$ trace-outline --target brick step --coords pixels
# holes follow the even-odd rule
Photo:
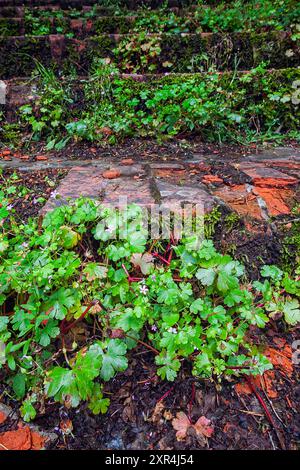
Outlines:
[[[81,0],[0,0],[0,7],[22,6],[24,5],[30,7],[39,6],[58,6],[61,8],[76,8],[81,6],[82,4],[87,5],[107,5],[107,1],[97,0],[84,0],[84,2]],[[122,6],[127,7],[133,9],[138,5],[143,5],[149,8],[156,8],[160,7],[162,3],[161,0],[122,0]],[[181,7],[195,3],[193,0],[165,0],[164,3],[168,6],[174,6]],[[217,2],[205,2],[213,4]],[[112,0],[112,5],[114,3]]]
[[[73,35],[76,39],[83,38],[100,34],[125,34],[146,31],[157,34],[162,33],[171,33],[176,34],[174,30],[179,33],[188,33],[215,32],[217,27],[204,23],[201,17],[194,17],[191,12],[175,16],[180,24],[175,27],[173,23],[167,21],[157,26],[154,20],[151,25],[151,17],[146,26],[141,20],[141,16],[132,11],[130,14],[114,16],[112,13],[101,16],[79,15],[74,18],[68,15],[68,12],[64,12],[64,17],[49,16],[41,17],[37,22],[33,21],[31,17],[27,17],[0,18],[0,26],[1,36],[7,37],[12,36],[31,36],[55,34]],[[241,30],[236,32],[244,33],[248,31],[263,32],[267,32],[273,28],[262,24],[254,25],[249,25],[245,24]],[[229,29],[223,28],[222,33],[231,32],[233,27],[229,25]]]
[[[160,92],[164,97],[164,90],[168,97],[174,88],[172,98],[168,98],[171,106],[177,108],[178,116],[184,116],[187,112],[190,120],[194,125],[193,131],[189,131],[185,124],[180,125],[177,131],[197,133],[203,132],[205,126],[197,124],[197,106],[186,109],[185,100],[195,101],[202,109],[209,105],[215,92],[213,90],[217,89],[221,96],[228,96],[228,105],[222,104],[226,109],[226,116],[230,112],[238,119],[239,115],[243,116],[242,121],[243,125],[253,129],[253,119],[258,120],[260,124],[260,133],[267,129],[265,122],[269,122],[268,115],[271,111],[274,124],[272,130],[276,133],[280,123],[280,132],[286,132],[297,129],[300,117],[298,104],[300,99],[299,92],[300,69],[284,69],[267,71],[259,76],[250,75],[246,82],[244,79],[245,73],[220,73],[215,75],[213,88],[203,98],[203,90],[209,90],[212,78],[211,74],[174,74],[159,76],[155,75],[111,77],[110,91],[122,86],[127,92],[127,100],[135,104],[126,109],[132,113],[144,113],[143,117],[158,119],[157,109],[148,105]],[[30,104],[39,120],[39,99],[43,94],[43,87],[39,82],[31,80],[10,80],[2,83],[4,105],[2,107],[4,113],[3,118],[4,122],[16,123],[20,122],[19,109],[21,105]],[[81,80],[73,79],[60,81],[64,89],[68,90],[68,111],[64,118],[65,123],[72,122],[79,119],[90,111],[91,103],[84,92],[89,79]],[[123,96],[119,94],[113,100],[115,106],[124,108]],[[189,91],[187,96],[178,93],[178,84]],[[132,133],[138,135],[141,127],[132,124]],[[256,114],[248,106],[254,102],[258,110]],[[235,96],[230,95],[230,87],[234,81]],[[149,134],[152,128],[150,124],[143,129]],[[240,124],[231,123],[238,130]],[[169,102],[164,99],[162,104]],[[209,120],[207,126],[211,125]],[[270,132],[269,123],[267,127]]]
[[[72,65],[80,75],[85,74],[90,70],[95,58],[110,58],[118,67],[120,72],[155,73],[176,72],[197,72],[205,70],[208,66],[214,66],[218,71],[233,70],[247,70],[256,66],[266,60],[271,68],[297,67],[300,63],[299,48],[288,32],[275,31],[266,33],[244,33],[220,34],[216,33],[147,35],[142,39],[137,35],[110,35],[104,34],[83,40],[71,39],[61,35],[55,35],[31,37],[18,37],[0,38],[0,79],[7,79],[24,75],[30,75],[36,65],[34,59],[47,66],[53,65],[67,71]],[[149,51],[143,55],[139,52],[144,48]],[[131,42],[132,52],[125,47]],[[150,56],[149,49],[154,52]],[[142,58],[146,56],[146,63]]]
[[[88,5],[86,2],[76,4],[76,6],[64,10],[59,4],[54,2],[54,4],[50,4],[39,6],[30,5],[26,6],[18,6],[14,3],[15,6],[0,6],[0,18],[17,18],[26,17],[27,14],[34,17],[37,19],[47,15],[49,17],[52,11],[54,18],[55,16],[76,18],[82,16],[95,17],[109,15],[115,16],[127,14],[133,16],[137,14],[141,14],[144,16],[148,14],[160,15],[166,15],[166,10],[158,9],[152,9],[149,13],[149,6],[146,10],[142,4],[134,4],[134,6],[131,10],[125,3],[122,7],[117,10],[115,6],[106,4],[104,7],[99,4]],[[191,4],[180,6],[169,6],[167,12],[168,13],[176,13],[176,16],[182,17],[188,15],[194,15],[197,9],[197,16],[206,15],[208,10],[214,12],[214,8],[218,6],[218,2],[207,2],[203,5]],[[297,10],[294,10],[295,18],[297,18]],[[246,5],[250,0],[245,0]],[[160,8],[162,2],[158,2]]]
[[[238,164],[229,161],[221,163],[210,157],[203,157],[192,163],[185,161],[178,163],[152,163],[137,164],[132,162],[130,166],[123,166],[117,163],[93,161],[78,165],[74,162],[72,167],[55,192],[41,211],[41,215],[45,215],[49,210],[82,196],[100,200],[105,204],[116,206],[120,204],[133,203],[150,208],[155,204],[160,205],[160,209],[179,212],[185,204],[198,205],[199,215],[209,213],[215,206],[223,206],[230,210],[235,212],[246,221],[270,222],[273,217],[289,215],[292,209],[300,199],[299,187],[300,179],[300,150],[285,148],[291,153],[280,157],[280,163],[285,166],[279,170],[275,168],[277,163],[264,158],[264,154],[253,156],[252,161],[244,159]],[[235,178],[238,183],[231,181],[226,181],[227,175],[233,171],[237,172]],[[290,176],[289,171],[292,167],[297,176]],[[259,181],[255,176],[259,167]],[[243,177],[245,182],[241,182]]]
[[[0,89],[2,92],[2,105],[7,114],[7,120],[12,121],[9,117],[14,116],[19,107],[33,102],[39,99],[42,93],[38,79],[33,79],[30,77],[19,77],[0,81]],[[148,82],[150,88],[155,87],[160,87],[167,83],[174,83],[194,80],[198,83],[211,73],[206,72],[200,73],[170,73],[166,76],[165,74],[118,74],[111,78],[112,83],[116,79],[121,79],[129,82],[137,82],[146,87]],[[300,70],[296,68],[289,68],[285,69],[267,69],[263,78],[274,78],[274,83],[279,85],[285,83],[286,88],[291,87],[291,92],[298,96],[297,87],[293,88],[293,83],[300,80]],[[82,93],[80,92],[89,81],[93,80],[87,76],[81,76],[79,82],[76,78],[72,80],[63,77],[60,82],[67,86],[71,85],[74,95],[80,95],[82,98]],[[219,75],[221,83],[223,76],[224,83],[231,80],[235,74],[232,72],[215,72]],[[244,75],[251,73],[251,70],[237,72],[236,77],[240,78]]]

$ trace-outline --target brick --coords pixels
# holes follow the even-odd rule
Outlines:
[[[187,186],[181,186],[168,183],[164,181],[158,181],[156,181],[156,186],[160,199],[161,206],[171,209],[176,206],[176,208],[180,207],[184,204],[197,204],[201,208],[202,206],[203,213],[210,212],[216,204],[216,199],[205,190],[197,187]]]
[[[292,190],[279,188],[266,188],[256,187],[253,189],[253,193],[263,199],[267,207],[268,212],[270,216],[286,215],[290,214],[291,210],[290,208],[294,193]]]
[[[218,197],[223,201],[233,210],[243,217],[250,217],[254,219],[261,220],[263,219],[261,208],[255,195],[248,191],[246,185],[236,185],[231,187],[226,187],[219,189],[214,192],[214,195]]]
[[[103,198],[103,203],[118,206],[120,198],[127,198],[127,204],[133,203],[137,204],[143,207],[149,207],[155,203],[155,200],[152,194],[150,180],[139,180],[124,178],[124,177],[114,182],[113,180],[109,181],[110,184],[106,187],[105,194]]]
[[[251,178],[252,183],[256,186],[263,187],[267,187],[282,188],[295,185],[300,181],[296,178],[288,175],[280,171],[273,168],[267,167],[262,164],[243,163],[241,164],[232,165],[236,168],[241,171]]]
[[[223,179],[216,175],[210,175],[208,174],[203,176],[202,181],[205,184],[221,184],[223,183]]]

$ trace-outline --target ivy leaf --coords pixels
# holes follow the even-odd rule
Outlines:
[[[284,304],[282,309],[284,314],[285,321],[290,325],[295,325],[300,322],[300,305],[298,300],[296,299],[291,299],[293,300],[286,301]]]
[[[106,351],[102,353],[102,366],[100,374],[101,378],[106,381],[109,381],[117,372],[126,370],[128,365],[127,359],[125,356],[127,348],[125,343],[119,339],[111,339],[108,343]]]

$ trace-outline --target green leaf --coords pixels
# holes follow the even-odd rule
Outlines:
[[[144,275],[148,275],[154,265],[153,261],[154,259],[152,255],[148,253],[140,254],[142,253],[134,253],[131,258],[131,262],[132,262],[134,266],[139,267],[141,271]]]
[[[283,276],[283,271],[278,268],[278,267],[273,265],[269,265],[269,266],[266,265],[261,268],[261,275],[264,277],[270,278],[274,280],[275,281],[281,280]]]
[[[125,343],[119,339],[111,339],[108,343],[106,350],[103,354],[102,358],[103,360],[100,375],[105,381],[109,381],[117,372],[126,370],[128,366],[128,362],[125,356],[127,348]]]
[[[21,373],[19,373],[14,376],[12,386],[15,393],[18,399],[19,399],[23,398],[25,394],[26,384],[25,375]]]
[[[159,365],[161,365],[157,371],[157,373],[163,380],[166,379],[169,381],[174,381],[181,366],[180,361],[173,356],[167,353],[161,353],[161,355],[157,356],[156,355],[155,362]]]
[[[62,246],[67,249],[70,249],[76,246],[80,240],[80,235],[75,231],[69,227],[63,225],[60,229],[61,238],[62,242]]]
[[[206,268],[201,268],[197,270],[196,274],[196,278],[205,286],[212,286],[214,282],[216,275],[216,273],[214,269],[213,268],[209,268],[205,269]]]
[[[26,423],[32,420],[36,417],[36,411],[32,403],[35,401],[30,398],[26,400],[25,400],[22,405],[20,409],[21,415]]]
[[[100,413],[105,414],[107,411],[110,404],[110,400],[107,398],[103,398],[102,389],[100,385],[101,384],[96,383],[88,406],[91,411],[96,415]]]
[[[0,332],[2,332],[6,330],[7,328],[7,326],[9,322],[9,317],[7,316],[0,316]]]
[[[108,270],[106,266],[98,265],[97,263],[93,263],[91,262],[86,265],[84,269],[84,274],[85,272],[88,281],[93,281],[96,279],[103,279],[107,277],[107,272]]]
[[[286,301],[283,306],[283,311],[285,320],[289,325],[293,325],[293,326],[300,322],[300,305],[298,300],[296,299],[291,299],[293,300]]]

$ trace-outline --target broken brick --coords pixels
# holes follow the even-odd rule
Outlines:
[[[202,181],[203,183],[207,184],[216,183],[214,184],[223,183],[223,179],[216,175],[212,175],[208,174],[203,176]]]
[[[268,212],[270,216],[286,215],[291,213],[289,201],[291,201],[293,196],[293,191],[288,189],[270,188],[255,187],[252,192],[263,199],[267,207]]]
[[[121,173],[119,170],[115,169],[111,169],[111,170],[104,171],[102,175],[104,179],[115,179],[120,177]]]
[[[4,423],[7,417],[6,414],[4,414],[1,410],[0,413],[0,425]]]
[[[263,187],[280,188],[284,188],[295,185],[300,181],[296,178],[288,175],[278,170],[259,164],[254,164],[244,163],[242,164],[234,165],[236,169],[238,169],[244,173],[251,178],[252,183],[256,186]]]
[[[243,217],[247,216],[256,219],[260,220],[264,217],[262,217],[261,209],[258,203],[256,196],[249,192],[247,190],[245,185],[234,185],[234,186],[222,188],[215,191],[214,195],[218,197],[222,200],[233,210]]]
[[[30,450],[32,446],[31,432],[29,427],[23,427],[25,428],[20,428],[14,431],[8,431],[4,433],[0,434],[0,450]]]

